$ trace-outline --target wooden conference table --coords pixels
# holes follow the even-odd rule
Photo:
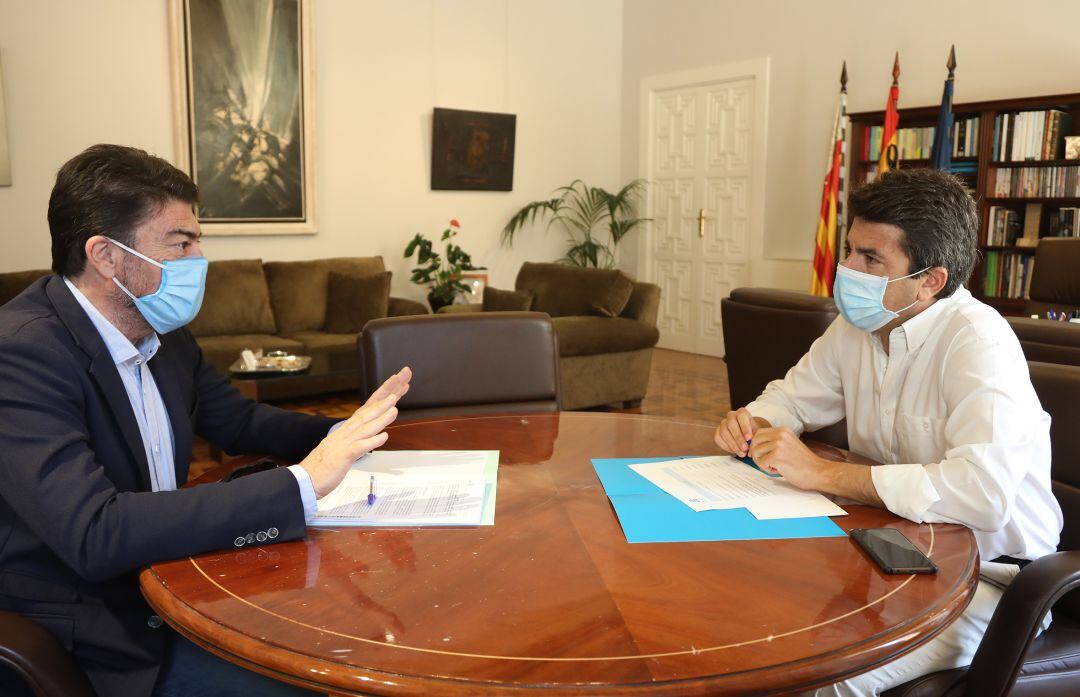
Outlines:
[[[387,449],[500,449],[495,527],[456,529],[310,529],[307,540],[211,554],[153,565],[141,573],[142,591],[156,611],[180,632],[227,659],[284,680],[334,694],[449,695],[544,693],[684,695],[795,691],[850,676],[903,654],[931,638],[964,610],[977,583],[978,559],[973,535],[964,526],[917,525],[880,510],[855,505],[838,523],[844,528],[892,526],[898,528],[937,562],[941,572],[932,576],[887,576],[848,538],[628,545],[589,458],[714,454],[711,424],[626,414],[564,413],[543,415],[454,418],[393,425]],[[815,444],[821,455],[858,462],[858,457]]]

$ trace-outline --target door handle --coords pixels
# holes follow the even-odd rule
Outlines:
[[[704,238],[705,234],[704,229],[707,218],[705,215],[704,208],[699,209],[698,222],[698,230],[699,238]]]

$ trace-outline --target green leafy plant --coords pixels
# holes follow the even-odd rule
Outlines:
[[[460,231],[460,223],[453,218],[441,235],[441,241],[445,243],[445,258],[434,250],[434,243],[418,232],[405,248],[404,257],[409,258],[416,254],[417,266],[412,269],[411,282],[429,287],[428,299],[434,311],[442,306],[452,304],[457,294],[468,292],[468,288],[461,280],[462,271],[485,270],[486,267],[473,265],[470,255],[452,241]]]
[[[501,234],[504,244],[511,245],[515,234],[519,233],[524,227],[550,215],[547,226],[557,223],[565,230],[570,245],[562,261],[576,266],[609,268],[615,264],[614,249],[622,239],[636,227],[650,219],[634,217],[634,203],[645,191],[646,182],[642,178],[632,181],[615,194],[598,187],[591,187],[578,178],[569,185],[556,189],[554,198],[531,202],[519,210],[504,227]]]

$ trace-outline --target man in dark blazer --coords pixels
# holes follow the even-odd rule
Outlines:
[[[289,412],[247,400],[205,361],[192,335],[181,326],[198,312],[205,272],[194,211],[198,190],[185,174],[143,151],[115,146],[94,146],[63,165],[48,207],[55,275],[39,280],[0,311],[0,608],[22,614],[50,631],[71,653],[102,697],[177,694],[158,677],[173,673],[178,637],[155,616],[138,591],[136,571],[149,563],[217,550],[303,538],[316,499],[336,488],[356,458],[386,442],[385,428],[396,416],[395,402],[408,389],[409,369],[388,380],[347,422]],[[250,475],[230,482],[177,490],[186,480],[194,433],[229,452],[267,454],[299,464]],[[234,693],[265,694],[287,686],[255,687],[263,677],[237,669],[256,681]],[[185,671],[217,675],[190,658],[195,648],[184,643]]]

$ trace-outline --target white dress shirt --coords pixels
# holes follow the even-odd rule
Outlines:
[[[888,354],[877,337],[838,318],[782,380],[774,380],[747,409],[754,415],[799,434],[846,419],[850,450],[886,464],[872,468],[871,477],[878,494],[891,512],[913,521],[959,523],[973,529],[983,561],[1005,555],[1032,560],[1055,550],[1064,519],[1050,486],[1050,416],[1043,410],[1029,378],[1027,364],[1016,336],[1002,316],[961,287],[950,297],[939,301],[890,332]]]
[[[115,364],[124,386],[141,434],[148,464],[152,491],[168,491],[177,489],[175,462],[175,444],[170,420],[162,398],[148,364],[161,346],[160,337],[154,332],[139,341],[138,346],[132,344],[86,297],[66,276],[64,281],[99,333]],[[297,480],[307,523],[312,520],[317,510],[316,496],[310,477],[304,468],[298,465],[288,467]]]

